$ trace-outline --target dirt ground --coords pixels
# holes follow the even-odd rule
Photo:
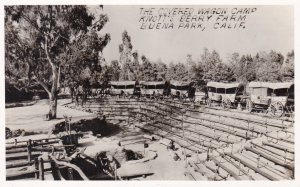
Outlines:
[[[64,121],[63,115],[72,116],[72,122],[82,119],[90,119],[95,117],[95,115],[90,113],[85,112],[71,109],[63,106],[63,104],[70,102],[70,99],[61,99],[63,100],[58,100],[57,119],[52,120],[48,121],[44,121],[42,117],[44,115],[49,111],[47,100],[40,100],[35,104],[31,106],[8,108],[5,109],[6,127],[10,128],[11,130],[22,129],[26,131],[47,131],[56,124],[60,122]]]

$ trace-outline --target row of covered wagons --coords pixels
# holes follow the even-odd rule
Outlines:
[[[266,111],[270,110],[273,114],[277,116],[281,116],[285,113],[293,113],[294,109],[294,82],[282,82],[278,83],[262,82],[250,82],[247,87],[248,89],[246,93],[246,85],[239,83],[227,83],[211,82],[207,82],[207,96],[206,103],[209,107],[214,103],[218,103],[224,108],[241,107],[239,106],[244,105],[246,110],[250,112],[254,110],[261,110]]]
[[[250,112],[254,110],[263,110],[265,111],[270,109],[275,115],[280,116],[284,113],[292,113],[294,110],[294,83],[292,82],[273,83],[265,82],[250,82],[247,86],[242,83],[230,83],[208,82],[203,92],[196,92],[193,98],[197,101],[204,101],[205,104],[210,107],[216,103],[220,105],[224,108],[234,108],[242,106]],[[115,95],[119,95],[122,91],[126,94],[134,94],[136,90],[139,90],[139,94],[144,95],[164,95],[165,87],[167,86],[166,82],[161,81],[159,82],[150,82],[142,81],[137,83],[136,81],[111,81],[109,86],[110,94]],[[187,97],[191,84],[191,82],[181,81],[170,81],[170,93],[172,96]]]
[[[167,95],[163,92],[167,90],[165,88],[167,85],[167,83],[163,81],[141,81],[137,83],[136,81],[111,81],[110,84],[110,94],[115,95],[120,95],[122,90],[125,94],[134,94],[134,92],[138,90],[139,91],[141,95]],[[170,94],[175,96],[176,95],[182,95],[180,96],[186,95],[191,83],[190,82],[182,81],[170,81]]]

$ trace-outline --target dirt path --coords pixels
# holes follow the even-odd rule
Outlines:
[[[60,122],[64,121],[63,115],[72,116],[72,122],[82,119],[90,119],[95,117],[95,115],[90,113],[85,112],[71,109],[70,109],[61,105],[69,102],[69,99],[61,99],[63,100],[58,100],[57,119],[49,121],[44,121],[41,116],[45,114],[49,111],[47,100],[40,100],[35,104],[31,106],[20,107],[10,108],[5,109],[6,115],[5,113],[6,119],[6,127],[10,128],[11,130],[22,129],[26,131],[47,131],[56,124]]]

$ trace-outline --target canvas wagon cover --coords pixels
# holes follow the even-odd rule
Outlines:
[[[267,88],[276,89],[289,88],[295,84],[292,82],[280,82],[276,83],[264,82],[250,82],[249,84],[249,88]]]
[[[163,85],[166,83],[162,81],[148,81],[146,82],[142,82],[141,84],[146,86],[150,86]]]
[[[112,81],[109,83],[113,86],[122,86],[135,85],[135,81]]]
[[[173,86],[177,86],[175,87],[180,86],[178,87],[183,86],[189,86],[190,84],[190,82],[184,81],[172,81],[169,83]]]
[[[234,88],[239,87],[243,85],[242,83],[228,83],[212,82],[208,82],[207,85],[208,87],[223,88],[227,89],[230,88]]]

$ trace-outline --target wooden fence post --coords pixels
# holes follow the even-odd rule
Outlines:
[[[32,161],[31,160],[32,152],[31,148],[32,146],[32,141],[30,138],[27,143],[27,147],[28,157],[28,162]]]
[[[73,169],[72,168],[68,168],[68,179],[70,180],[74,180],[73,173]]]
[[[43,158],[40,158],[39,161],[39,178],[40,180],[44,180],[44,163]]]
[[[210,159],[209,155],[210,147],[208,147],[207,153],[207,157],[206,161],[209,161]]]
[[[50,160],[51,170],[54,180],[60,180],[60,177],[59,177],[55,162],[51,159]]]
[[[35,157],[34,160],[34,166],[37,171],[39,171],[39,162],[37,157]],[[35,174],[35,178],[38,179],[39,179],[39,172],[36,172]]]

